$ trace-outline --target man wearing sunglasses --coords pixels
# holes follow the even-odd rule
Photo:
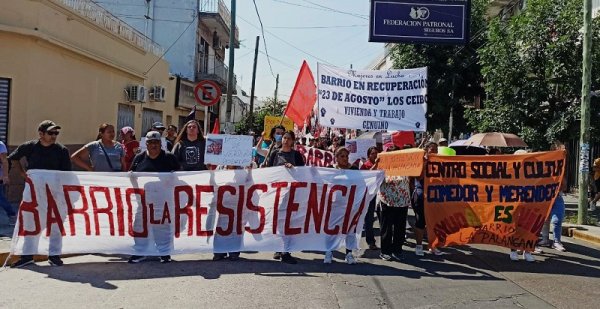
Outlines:
[[[61,128],[52,121],[48,120],[44,120],[39,124],[38,129],[39,139],[26,142],[22,144],[14,151],[10,154],[8,158],[12,163],[22,177],[27,178],[26,171],[21,164],[21,159],[25,158],[27,162],[27,170],[36,169],[48,170],[71,171],[71,166],[70,157],[68,149],[62,145],[56,142]],[[62,243],[61,235],[59,234],[50,236],[49,256],[48,261],[51,266],[62,266],[63,263],[59,256]],[[33,255],[22,255],[18,261],[10,266],[14,268],[23,267],[33,263]],[[29,248],[26,242],[24,249]]]

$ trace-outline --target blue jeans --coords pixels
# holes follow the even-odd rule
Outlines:
[[[6,198],[5,188],[4,184],[0,184],[0,207],[2,207],[5,211],[8,217],[12,217],[16,216],[16,212],[13,207],[8,201]]]
[[[542,231],[542,240],[549,240],[549,225],[552,224],[553,226],[554,242],[561,242],[562,227],[562,223],[564,219],[565,213],[565,205],[563,197],[561,192],[556,198],[551,210],[550,214]]]

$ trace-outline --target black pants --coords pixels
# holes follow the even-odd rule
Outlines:
[[[402,246],[405,240],[406,234],[406,224],[408,207],[390,207],[382,203],[381,206],[381,254],[402,254]]]
[[[370,203],[367,212],[366,212],[364,228],[365,230],[365,236],[367,244],[371,245],[375,245],[374,227],[373,227],[375,219],[376,207],[376,198],[373,198]],[[380,218],[380,214],[377,210],[377,217]]]

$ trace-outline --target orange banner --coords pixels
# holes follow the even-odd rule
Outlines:
[[[378,153],[379,163],[378,168],[384,170],[386,176],[420,176],[423,169],[424,150],[414,148],[416,149],[409,149],[390,152]]]
[[[446,156],[432,155],[426,164],[424,198],[428,237],[432,248],[473,243],[496,245],[521,250],[533,251],[540,231],[560,190],[565,168],[565,151],[554,151],[514,155],[476,156]]]

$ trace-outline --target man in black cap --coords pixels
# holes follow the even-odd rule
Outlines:
[[[27,170],[36,169],[48,170],[71,171],[71,166],[70,157],[68,149],[62,145],[56,142],[58,136],[60,132],[61,127],[49,120],[44,120],[39,124],[38,129],[39,139],[26,142],[22,144],[14,151],[9,155],[8,159],[11,160],[13,165],[22,176],[26,178],[26,171],[21,164],[21,159],[25,158],[27,162]],[[51,266],[62,266],[63,263],[59,255],[54,255],[60,253],[62,242],[60,234],[50,236],[50,244],[48,261]],[[33,255],[22,255],[18,261],[10,266],[14,268],[19,268],[33,263]]]

